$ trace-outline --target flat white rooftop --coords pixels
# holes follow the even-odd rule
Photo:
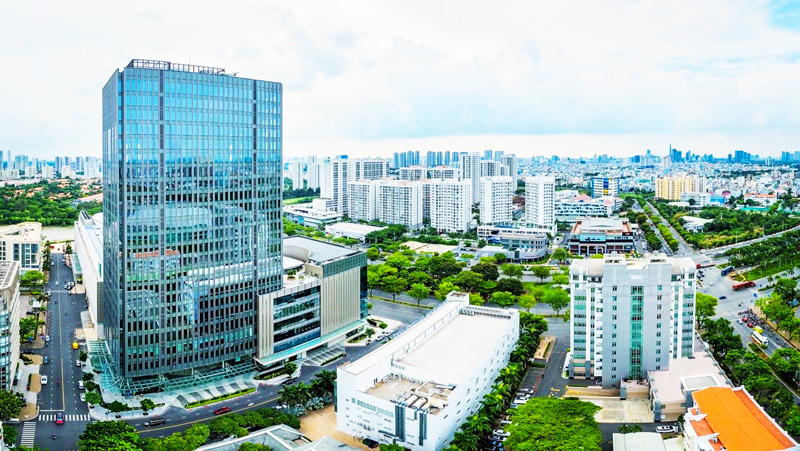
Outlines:
[[[367,225],[363,224],[353,223],[349,223],[339,222],[341,223],[330,224],[325,228],[334,231],[339,231],[350,232],[354,233],[365,234],[386,229],[386,227],[380,227]]]
[[[470,316],[462,314],[458,316],[412,351],[400,359],[400,363],[428,370],[457,379],[462,379],[467,376],[471,369],[489,353],[496,342],[497,337],[507,326],[510,318],[498,317],[478,314]]]
[[[650,379],[651,386],[655,391],[655,398],[660,400],[664,403],[677,402],[685,399],[684,388],[693,391],[712,386],[727,386],[724,374],[720,374],[720,369],[706,351],[695,351],[693,358],[684,357],[670,360],[668,370],[650,371],[648,375]]]

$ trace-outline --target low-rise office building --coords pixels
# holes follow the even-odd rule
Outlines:
[[[23,274],[27,271],[32,270],[41,271],[41,235],[42,227],[41,223],[35,222],[25,222],[23,223],[0,227],[0,261],[15,261],[19,263],[19,270]]]
[[[616,207],[616,200],[612,197],[603,197],[595,198],[585,195],[581,195],[569,198],[563,198],[556,199],[554,204],[556,221],[573,222],[581,218],[590,217],[610,217],[613,213]]]
[[[289,220],[305,226],[320,228],[325,226],[342,220],[343,214],[333,209],[325,209],[325,203],[331,201],[328,199],[314,199],[314,201],[323,201],[321,205],[315,202],[309,203],[289,205],[284,205],[283,210],[284,216]]]
[[[0,261],[0,389],[10,391],[17,371],[20,352],[20,345],[19,326],[21,311],[19,288],[19,263],[15,261]]]
[[[103,213],[98,213],[90,217],[85,211],[81,211],[78,220],[74,225],[74,244],[73,273],[75,280],[84,285],[86,298],[91,319],[96,327],[98,337],[103,337],[103,253]]]
[[[617,388],[622,379],[644,379],[649,371],[669,369],[670,360],[693,355],[694,334],[696,279],[696,265],[691,258],[669,258],[663,255],[654,255],[635,259],[616,254],[607,255],[602,259],[591,259],[574,260],[570,267],[570,352],[568,359],[570,378],[602,379],[603,388]]]
[[[343,343],[347,335],[363,326],[367,313],[366,253],[360,251],[304,237],[295,236],[283,239],[284,270],[283,286],[280,290],[262,295],[257,299],[258,321],[256,362],[263,367],[271,368],[295,357],[303,357],[310,351]]]
[[[695,404],[684,417],[683,430],[685,449],[692,451],[762,451],[799,450],[798,443],[771,418],[743,387],[732,388],[728,387],[709,387],[691,394]]]
[[[386,229],[386,227],[379,227],[356,223],[349,223],[341,222],[326,226],[325,231],[328,234],[334,235],[336,237],[341,237],[358,239],[362,242],[365,242],[367,234]]]
[[[628,253],[635,250],[634,235],[627,219],[611,218],[585,218],[575,222],[571,230],[568,243],[569,253],[586,256],[597,254],[620,253]]]
[[[427,450],[442,449],[452,438],[454,433],[467,417],[476,412],[484,395],[490,391],[499,371],[506,365],[519,337],[519,313],[515,310],[470,306],[468,293],[451,292],[442,304],[397,337],[356,361],[341,365],[337,371],[337,428],[345,433],[386,443],[395,443],[410,450]]]

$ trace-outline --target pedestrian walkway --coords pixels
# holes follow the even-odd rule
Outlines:
[[[340,345],[323,348],[309,352],[307,357],[303,360],[302,364],[305,365],[322,366],[327,361],[335,357],[346,354],[344,347]]]
[[[183,389],[178,392],[176,400],[180,406],[184,406],[189,403],[203,400],[207,400],[221,395],[228,394],[254,387],[255,385],[250,381],[241,376],[234,380],[223,380],[212,385],[208,385],[204,388],[200,387],[193,389]]]
[[[68,414],[63,416],[65,422],[86,422],[90,421],[90,414]],[[37,419],[38,422],[55,422],[57,414],[53,413],[41,413]]]
[[[20,445],[29,448],[33,449],[34,447],[35,435],[37,422],[31,421],[29,422],[24,422],[21,435]]]

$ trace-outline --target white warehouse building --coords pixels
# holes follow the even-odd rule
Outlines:
[[[452,438],[454,433],[467,417],[477,411],[483,396],[488,393],[499,371],[506,365],[519,337],[519,313],[515,310],[470,306],[467,293],[450,292],[446,301],[396,338],[354,362],[340,366],[337,371],[337,428],[345,433],[386,443],[394,443],[411,450],[441,450]]]

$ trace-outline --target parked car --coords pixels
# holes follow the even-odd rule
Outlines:
[[[44,356],[43,359],[43,364],[47,365],[48,363],[49,365],[49,360],[48,356]]]
[[[661,433],[677,433],[678,431],[677,427],[675,426],[668,426],[664,425],[666,426],[657,426],[656,428],[656,432]]]
[[[83,381],[78,381],[78,388],[82,390],[85,389],[85,386]]]
[[[81,366],[81,362],[80,360],[76,360],[76,365],[77,367],[81,367],[82,365]]]
[[[46,342],[50,342],[51,339],[48,333],[46,336],[45,334],[45,340]]]
[[[510,433],[502,429],[495,429],[493,432],[493,436],[507,437],[510,436]]]
[[[503,442],[509,437],[505,436],[501,436],[496,434],[494,434],[489,437],[490,442],[491,441],[496,441]]]
[[[281,385],[289,385],[295,383],[297,380],[297,378],[293,377],[291,377],[281,383]]]
[[[214,411],[214,414],[217,415],[224,414],[230,412],[231,410],[230,408],[226,406],[227,407],[223,407]]]
[[[48,382],[48,377],[46,375],[42,375],[41,378],[41,383],[42,385],[46,385]]]
[[[723,300],[727,299],[727,296],[723,296],[725,295],[721,296],[720,295],[719,300]]]
[[[158,419],[154,419],[144,422],[144,426],[148,427],[162,425],[166,423],[166,420],[162,418],[156,418]]]
[[[64,420],[63,413],[57,411],[55,423],[58,425],[62,425],[64,424]]]
[[[80,399],[82,402],[86,402],[86,394],[82,392],[81,394],[80,392]]]

